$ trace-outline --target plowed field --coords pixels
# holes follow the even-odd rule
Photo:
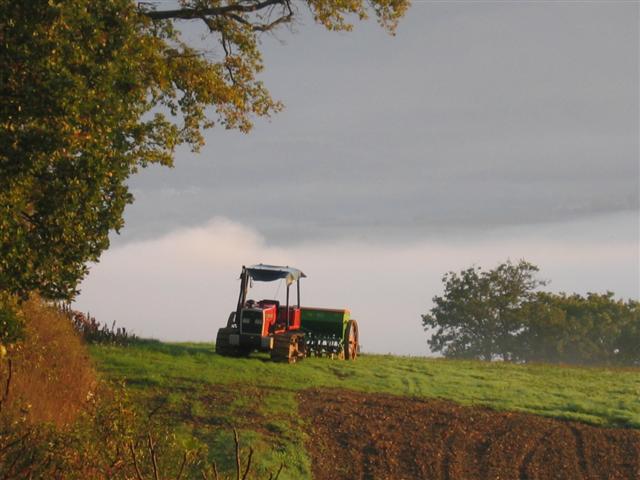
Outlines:
[[[455,480],[524,479],[640,479],[640,430],[607,429],[520,413],[498,412],[486,408],[466,407],[440,400],[418,400],[382,394],[368,394],[336,389],[311,389],[299,393],[300,412],[303,418],[310,419],[312,426],[308,449],[312,457],[314,480],[360,479]]]

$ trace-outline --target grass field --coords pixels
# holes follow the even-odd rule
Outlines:
[[[311,387],[333,387],[406,396],[448,399],[463,404],[484,405],[494,409],[516,411],[586,422],[594,425],[640,429],[640,369],[616,369],[561,367],[545,365],[523,365],[372,355],[366,355],[353,362],[311,358],[295,365],[270,363],[267,356],[257,355],[244,359],[225,358],[216,355],[212,344],[166,344],[153,341],[141,341],[129,347],[93,346],[91,351],[99,371],[109,380],[118,381],[125,380],[133,400],[174,426],[180,438],[189,446],[208,445],[211,459],[228,472],[232,467],[231,425],[237,427],[244,445],[251,445],[256,451],[256,472],[265,478],[283,462],[287,465],[280,478],[310,478],[310,461],[305,449],[307,423],[298,414],[297,391]]]

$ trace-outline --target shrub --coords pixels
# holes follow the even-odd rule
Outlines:
[[[86,410],[70,427],[62,430],[54,428],[51,424],[31,424],[21,418],[9,422],[5,416],[0,421],[0,471],[4,478],[55,478],[127,480],[132,479],[183,479],[201,478],[208,480],[222,480],[232,478],[220,475],[215,463],[209,464],[207,460],[208,449],[205,444],[195,449],[185,449],[166,425],[154,420],[153,416],[133,409],[124,387],[116,388],[102,385]],[[251,448],[243,459],[238,433],[234,428],[235,458],[236,470],[234,478],[250,479],[253,452]],[[278,471],[270,475],[269,479],[276,480],[283,469],[282,464]]]
[[[207,451],[202,450],[184,451],[167,428],[151,421],[132,408],[124,390],[102,386],[97,394],[79,417],[66,428],[60,429],[49,423],[33,423],[26,421],[24,417],[3,417],[0,423],[0,470],[5,478],[66,478],[89,479],[117,479],[194,478]]]
[[[125,345],[137,339],[135,335],[129,332],[123,327],[116,328],[115,320],[110,327],[99,322],[88,313],[86,314],[72,309],[67,306],[59,307],[71,321],[76,330],[86,342],[93,343],[105,343],[117,345]]]
[[[85,347],[65,315],[61,314],[59,310],[43,301],[37,296],[33,296],[21,304],[19,312],[24,321],[24,339],[9,349],[8,359],[0,363],[0,378],[3,384],[10,378],[10,390],[4,406],[9,409],[28,411],[26,418],[28,423],[50,422],[59,426],[67,424],[75,419],[84,407],[96,384],[96,374]]]

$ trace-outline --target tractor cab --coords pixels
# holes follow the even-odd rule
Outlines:
[[[239,319],[238,326],[241,333],[260,333],[264,336],[284,331],[300,329],[300,279],[307,276],[301,271],[294,268],[259,264],[248,267],[243,267],[240,277],[241,283],[235,318]],[[246,298],[253,281],[264,282],[271,282],[285,279],[286,283],[286,302],[282,306],[278,300],[264,299],[257,301]],[[296,283],[296,305],[290,305],[290,286]]]

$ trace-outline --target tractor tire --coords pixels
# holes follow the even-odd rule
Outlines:
[[[215,344],[215,352],[220,355],[225,356],[241,356],[242,352],[238,346],[231,345],[229,339],[230,335],[238,332],[238,330],[233,328],[220,328],[218,331]]]
[[[303,333],[291,332],[287,332],[274,335],[273,347],[271,351],[271,361],[293,363],[303,359],[306,355],[306,347]]]
[[[347,326],[345,331],[344,350],[344,360],[355,360],[359,352],[359,338],[358,325],[356,319],[352,319],[348,321]]]

